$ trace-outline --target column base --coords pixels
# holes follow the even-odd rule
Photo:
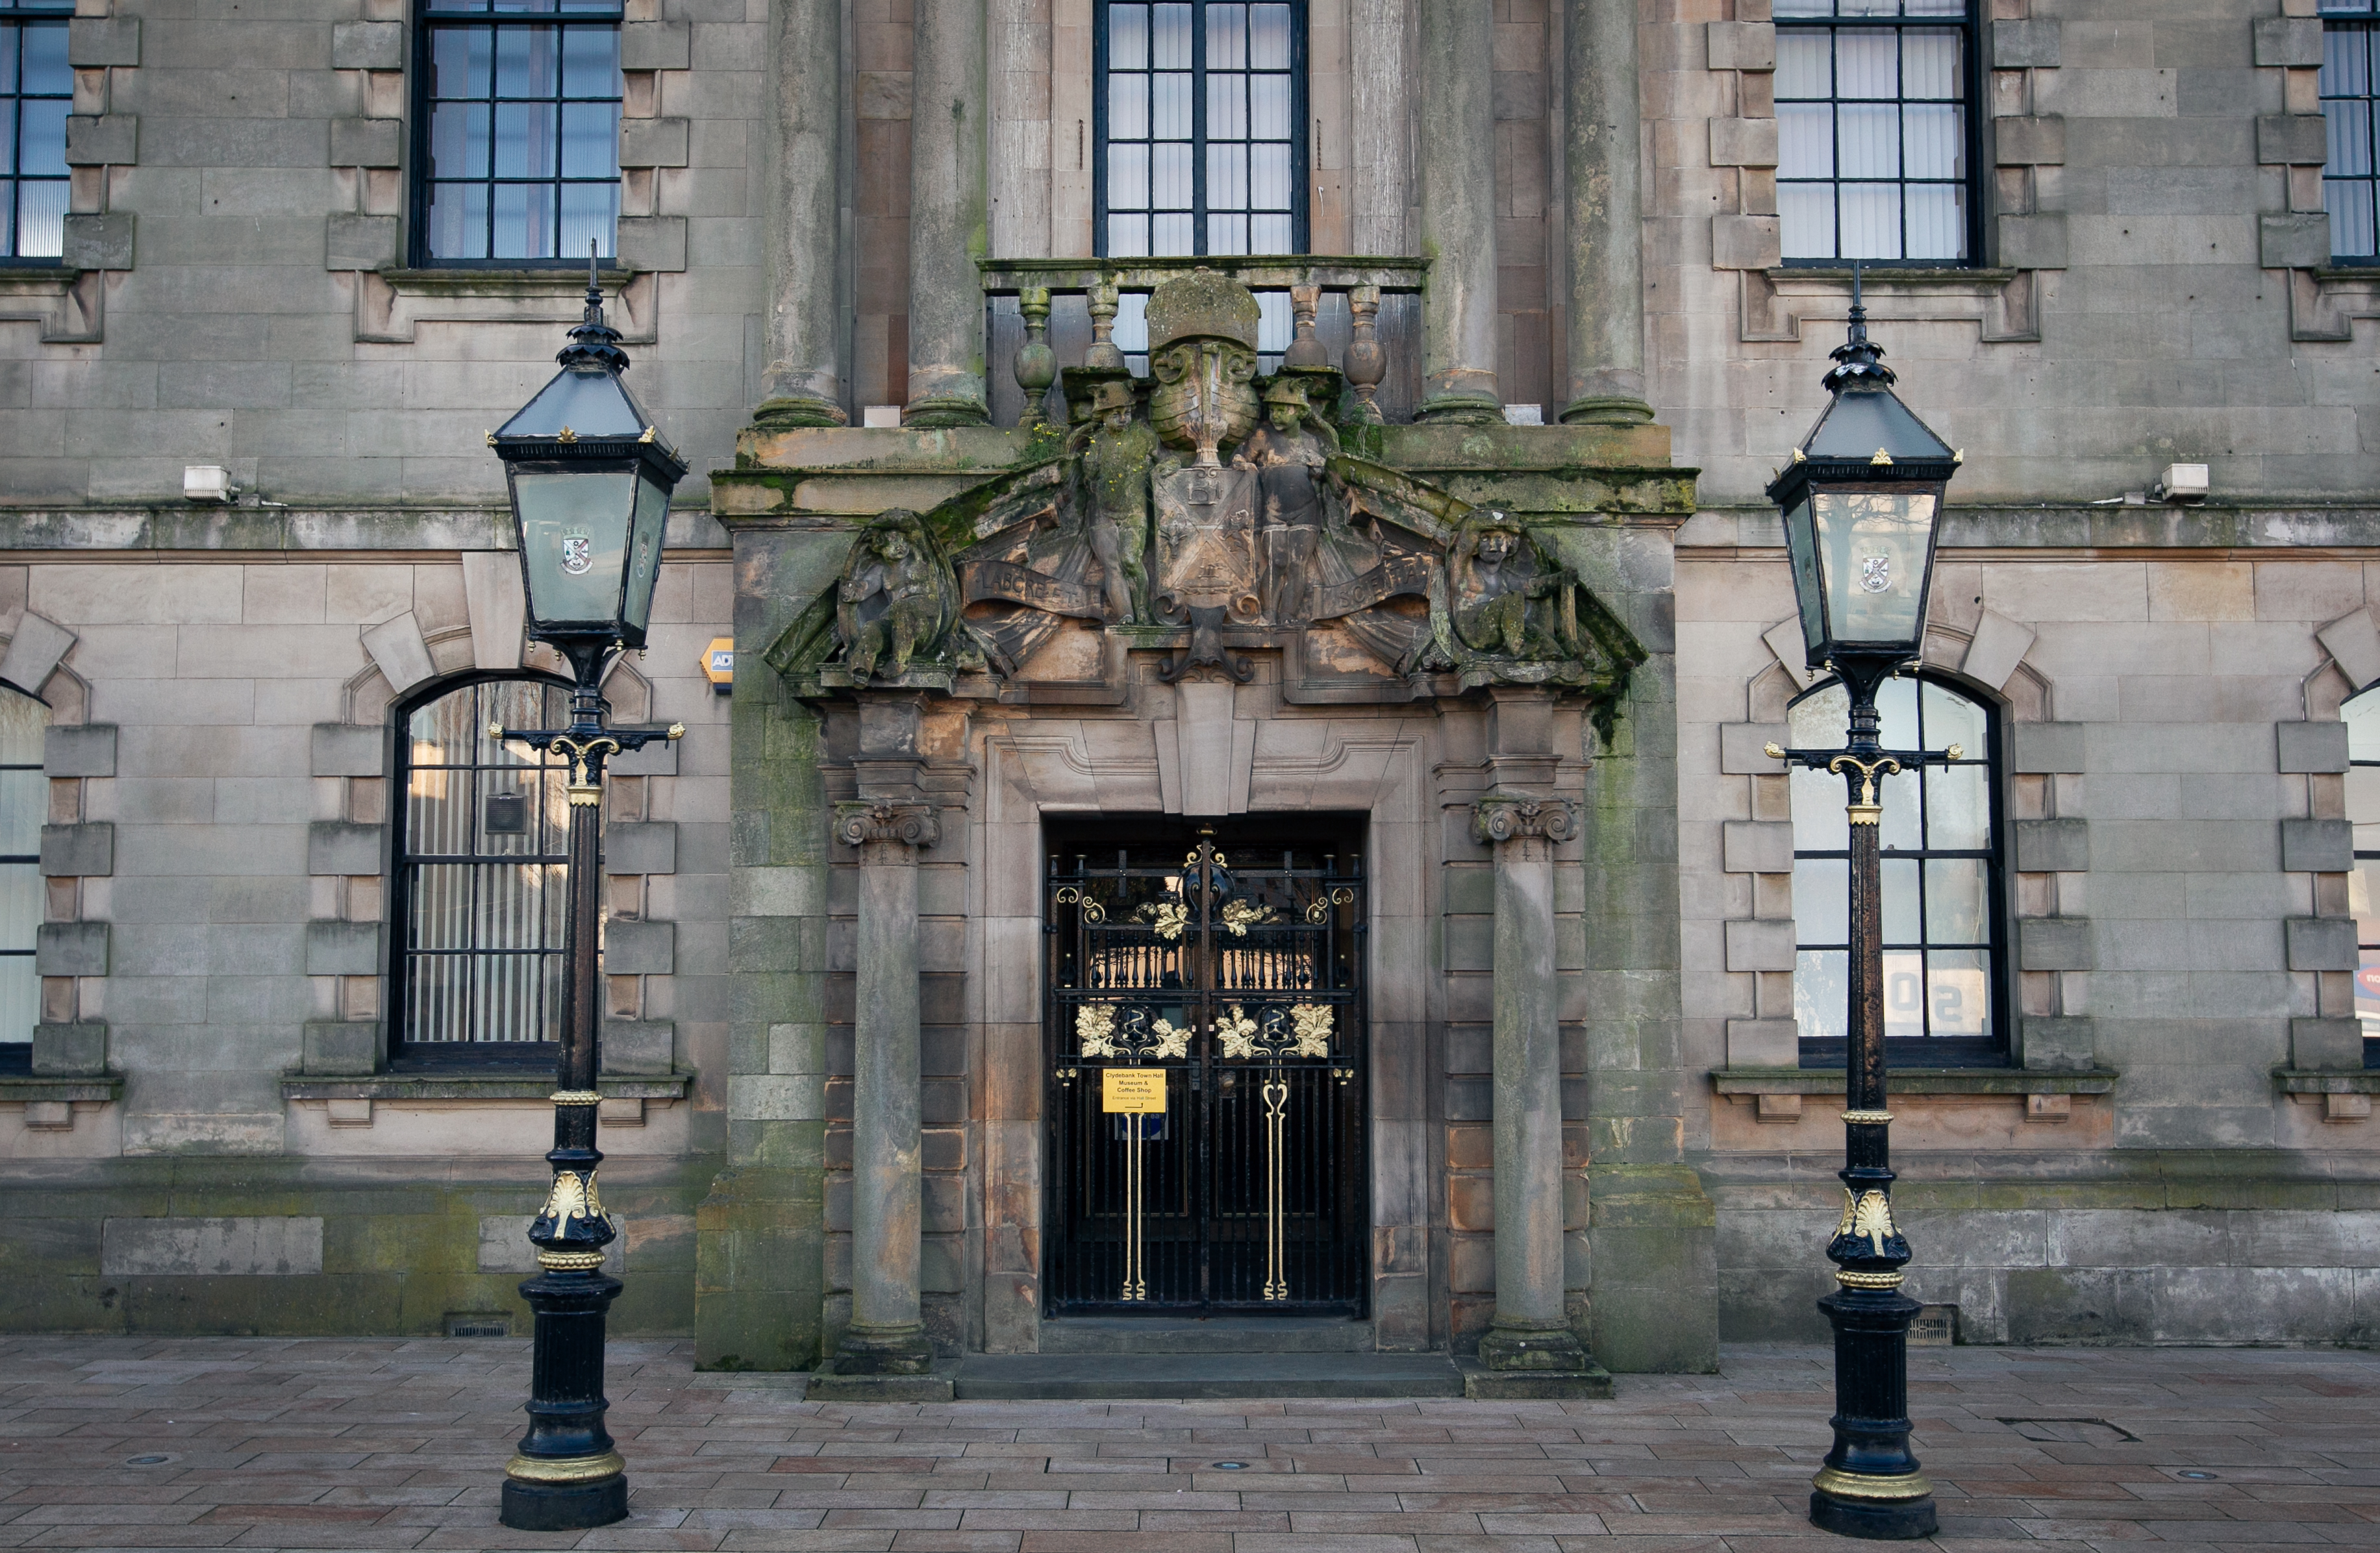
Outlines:
[[[792,395],[764,400],[753,412],[753,425],[769,430],[843,427],[849,424],[848,415],[838,404],[823,398],[808,395]]]
[[[1415,421],[1422,423],[1469,425],[1504,424],[1502,402],[1490,396],[1456,391],[1433,394],[1426,397],[1415,412]]]
[[[989,425],[990,419],[987,405],[981,397],[964,391],[929,393],[911,400],[903,410],[903,426],[909,428],[933,429]]]
[[[954,1400],[955,1365],[920,1373],[845,1373],[835,1370],[837,1360],[830,1360],[810,1375],[805,1394],[807,1400],[862,1402],[941,1402]]]
[[[935,1357],[933,1346],[920,1324],[909,1323],[877,1328],[856,1322],[844,1333],[832,1354],[820,1367],[820,1373],[847,1376],[923,1374],[932,1369]]]
[[[1649,423],[1655,416],[1654,408],[1642,398],[1625,395],[1591,395],[1572,399],[1560,413],[1560,419],[1563,425],[1607,425],[1624,426]]]
[[[1491,1369],[1475,1358],[1457,1355],[1454,1363],[1463,1378],[1465,1397],[1472,1400],[1609,1400],[1614,1395],[1611,1374],[1586,1357],[1581,1369],[1571,1371]]]
[[[1937,1506],[1923,1477],[1915,1480],[1921,1498],[1892,1499],[1840,1497],[1824,1487],[1813,1488],[1808,1517],[1815,1525],[1837,1535],[1877,1540],[1911,1540],[1932,1536],[1937,1530]],[[1878,1479],[1879,1486],[1890,1487],[1899,1480]],[[1840,1478],[1850,1474],[1833,1474]]]
[[[1586,1351],[1568,1326],[1509,1326],[1499,1321],[1477,1341],[1477,1360],[1486,1369],[1500,1372],[1582,1372],[1593,1364]]]

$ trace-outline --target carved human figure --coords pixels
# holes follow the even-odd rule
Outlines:
[[[1488,511],[1465,519],[1447,559],[1451,613],[1457,636],[1474,651],[1524,659],[1552,657],[1570,650],[1566,639],[1571,633],[1560,625],[1545,622],[1539,601],[1556,598],[1576,584],[1567,571],[1531,572],[1518,559],[1524,534],[1502,512]]]
[[[886,678],[900,679],[917,649],[933,646],[950,621],[952,601],[919,520],[914,513],[895,508],[874,520],[857,539],[838,591],[837,625],[845,647],[844,666],[861,683],[874,677],[880,661],[887,667]]]
[[[1304,383],[1281,378],[1264,392],[1269,419],[1245,440],[1233,463],[1257,470],[1259,483],[1259,527],[1268,562],[1264,603],[1267,616],[1279,625],[1304,618],[1324,515],[1321,483],[1328,459],[1339,450],[1335,432],[1313,416]]]
[[[1133,389],[1129,382],[1111,381],[1097,383],[1091,401],[1092,419],[1072,433],[1080,459],[1083,491],[1088,505],[1085,527],[1088,541],[1104,572],[1104,597],[1111,623],[1126,623],[1144,619],[1147,587],[1145,558],[1149,525],[1149,467],[1160,445],[1158,433],[1148,422],[1135,419]]]

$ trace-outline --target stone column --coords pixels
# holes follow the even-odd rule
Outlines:
[[[827,1368],[838,1376],[916,1376],[930,1370],[934,1353],[921,1318],[920,1015],[918,988],[917,851],[939,840],[935,810],[924,802],[877,799],[837,804],[835,828],[838,840],[860,850],[860,882],[856,953],[852,1321]]]
[[[1498,794],[1480,799],[1474,808],[1475,835],[1494,849],[1493,1105],[1496,1303],[1491,1329],[1479,1341],[1478,1360],[1490,1370],[1576,1373],[1586,1369],[1586,1354],[1566,1319],[1564,1294],[1561,1090],[1553,887],[1553,846],[1572,833],[1572,807],[1559,799]]]
[[[1475,423],[1501,421],[1502,408],[1497,380],[1497,258],[1492,84],[1494,18],[1493,0],[1420,0],[1418,86],[1422,249],[1430,263],[1425,304],[1424,383],[1419,419]]]
[[[1567,0],[1565,14],[1566,118],[1564,139],[1569,261],[1567,339],[1569,400],[1560,418],[1564,423],[1632,424],[1652,419],[1644,370],[1640,162],[1641,121],[1637,71],[1637,0]]]
[[[932,427],[987,424],[989,418],[985,374],[985,308],[976,261],[988,255],[987,7],[983,0],[916,0],[913,61],[908,396],[904,424]]]
[[[770,63],[776,130],[770,152],[767,233],[769,267],[768,361],[755,421],[766,427],[846,425],[839,288],[843,270],[839,183],[842,111],[842,0],[779,0],[772,6]]]

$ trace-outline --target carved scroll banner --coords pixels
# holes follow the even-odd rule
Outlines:
[[[1104,609],[1095,590],[1086,585],[1054,577],[1012,563],[988,560],[964,562],[959,568],[959,583],[966,604],[992,599],[1019,603],[1054,614],[1104,619]]]
[[[1310,615],[1317,620],[1341,617],[1400,595],[1427,596],[1436,559],[1426,553],[1387,555],[1378,566],[1338,583],[1317,587]]]

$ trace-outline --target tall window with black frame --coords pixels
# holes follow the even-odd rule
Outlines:
[[[0,688],[0,1073],[30,1073],[33,1025],[41,1019],[41,990],[35,958],[37,930],[44,914],[44,886],[40,868],[41,831],[47,815],[47,783],[42,770],[43,744],[50,710],[42,702],[10,689]]]
[[[64,219],[69,203],[69,173],[66,159],[66,125],[72,107],[73,75],[68,64],[67,38],[74,0],[15,0],[0,4],[0,260],[55,261],[63,255]]]
[[[2350,766],[2345,781],[2347,815],[2351,823],[2354,869],[2349,880],[2350,908],[2357,923],[2359,964],[2355,977],[2354,1005],[2362,1034],[2363,1066],[2380,1069],[2380,691],[2369,691],[2347,702],[2340,710],[2348,730]]]
[[[1779,135],[1778,199],[1783,259],[1789,263],[1831,263],[1860,260],[1915,266],[1958,266],[1973,262],[1977,248],[1974,0],[1776,0],[1777,55],[1774,82]]]
[[[1888,749],[1962,747],[1961,761],[1887,777],[1881,785],[1881,887],[1887,1043],[1892,1062],[1929,1066],[1998,1062],[2005,1057],[2003,906],[1996,720],[1989,707],[1939,679],[1894,677],[1878,689],[1882,741]],[[1847,1049],[1848,846],[1845,780],[1839,775],[1796,768],[1789,778],[1796,857],[1792,885],[1798,947],[1794,982],[1796,1017],[1804,1062],[1840,1063]],[[1791,708],[1791,744],[1798,748],[1840,747],[1846,738],[1850,698],[1840,683],[1831,682],[1803,696]]]
[[[426,265],[532,266],[545,262],[584,265],[591,240],[601,256],[615,255],[620,200],[618,140],[623,94],[620,57],[621,0],[426,0],[418,32],[415,259]]]
[[[2375,65],[2380,65],[2380,0],[2321,0],[2325,51],[2318,89],[2326,125],[2327,144],[2324,180],[2325,205],[2330,219],[2332,256],[2341,262],[2380,264],[2380,220],[2375,220],[2375,192],[2380,192],[2380,89],[2375,89]]]
[[[400,925],[392,1001],[400,1013],[392,1031],[392,1055],[406,1063],[430,1065],[520,1056],[549,1063],[560,1031],[567,882],[568,770],[563,758],[491,738],[487,727],[560,727],[567,722],[567,689],[550,681],[488,680],[447,691],[405,713],[401,727],[399,785],[402,795],[391,919]]]

